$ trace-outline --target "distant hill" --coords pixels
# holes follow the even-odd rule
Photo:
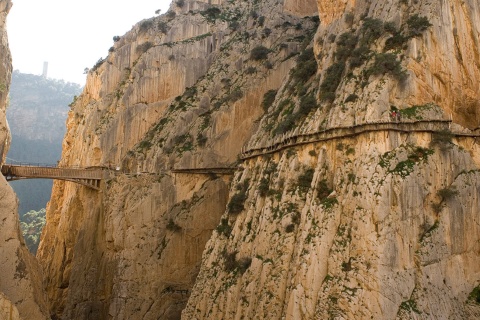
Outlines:
[[[19,73],[19,71],[14,71],[12,75],[12,80],[10,92],[10,105],[7,111],[7,117],[13,136],[18,136],[30,140],[62,141],[65,131],[65,122],[69,108],[68,106],[72,101],[74,96],[80,94],[81,88],[78,84],[45,78],[36,75]]]
[[[21,73],[17,70],[13,72],[10,93],[10,103],[6,113],[12,135],[12,142],[8,157],[10,162],[55,163],[59,160],[61,153],[61,145],[66,130],[65,123],[69,109],[69,105],[73,100],[74,96],[80,94],[82,89],[78,84],[45,78],[35,75]],[[13,182],[12,185],[20,201],[18,214],[22,215],[32,210],[37,211],[45,207],[50,197],[52,184],[52,180],[26,180]]]

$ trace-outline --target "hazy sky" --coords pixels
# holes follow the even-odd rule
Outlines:
[[[106,57],[109,49],[113,44],[113,36],[123,36],[133,25],[142,20],[154,16],[157,9],[161,9],[162,14],[167,11],[171,0],[88,0],[76,1],[54,0],[13,0],[14,4],[7,19],[7,24],[10,46],[13,62],[13,68],[23,73],[41,75],[43,70],[43,61],[49,61],[48,77],[77,83],[84,85],[86,77],[83,72],[86,67],[91,68],[100,57]]]

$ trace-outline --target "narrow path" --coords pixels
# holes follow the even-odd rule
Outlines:
[[[244,147],[241,152],[240,159],[244,160],[263,155],[275,153],[285,149],[301,145],[325,141],[335,139],[350,137],[370,132],[383,131],[390,131],[407,133],[416,132],[442,133],[446,132],[450,133],[454,136],[461,137],[480,137],[480,133],[476,133],[454,132],[450,131],[452,120],[419,120],[417,121],[409,121],[395,122],[391,121],[385,122],[372,122],[350,126],[334,127],[306,134],[298,134],[298,129],[291,133],[276,138],[264,145],[251,148]]]

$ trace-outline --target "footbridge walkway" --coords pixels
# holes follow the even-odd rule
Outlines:
[[[269,141],[252,146],[245,146],[242,150],[240,156],[241,161],[263,155],[275,153],[288,148],[313,143],[355,136],[365,133],[380,131],[387,131],[407,133],[416,132],[441,133],[447,133],[457,137],[480,137],[480,132],[468,132],[451,130],[452,120],[418,120],[416,121],[403,121],[399,122],[393,121],[380,121],[370,122],[348,126],[331,127],[326,129],[308,133],[299,133],[299,128],[291,132],[275,138]]]
[[[123,173],[118,170],[114,170],[107,167],[91,167],[83,168],[59,167],[52,165],[48,165],[24,163],[16,164],[4,164],[1,169],[2,174],[5,176],[7,181],[12,181],[26,179],[52,179],[70,181],[86,186],[92,189],[101,190],[101,181],[113,178],[116,174]],[[188,174],[205,174],[228,175],[233,174],[236,168],[228,167],[208,167],[204,168],[179,168],[166,171],[161,173]]]
[[[108,168],[100,167],[78,168],[68,168],[36,164],[38,165],[30,164],[4,164],[1,169],[2,174],[5,176],[7,181],[11,181],[25,179],[55,179],[75,182],[96,190],[100,190],[100,181],[106,179],[110,176],[110,170]]]
[[[259,156],[278,152],[285,149],[307,144],[355,136],[361,134],[370,132],[387,131],[407,133],[415,132],[444,133],[457,137],[480,137],[480,132],[451,130],[452,120],[419,120],[417,121],[404,121],[400,122],[390,121],[371,122],[349,126],[334,127],[310,133],[300,133],[298,128],[294,131],[258,145],[243,147],[240,156],[240,160],[245,160]],[[100,190],[100,185],[102,180],[110,179],[122,172],[105,167],[94,167],[80,168],[60,167],[44,165],[22,164],[3,164],[1,171],[8,181],[24,179],[55,179],[75,182],[96,190]],[[236,167],[212,167],[200,168],[173,168],[162,173],[185,174],[207,174],[230,175],[235,172]]]

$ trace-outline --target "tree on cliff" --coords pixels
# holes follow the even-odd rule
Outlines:
[[[25,242],[29,250],[32,254],[36,254],[38,247],[42,230],[46,222],[46,209],[42,209],[38,211],[32,210],[21,216],[20,221],[20,225]]]

